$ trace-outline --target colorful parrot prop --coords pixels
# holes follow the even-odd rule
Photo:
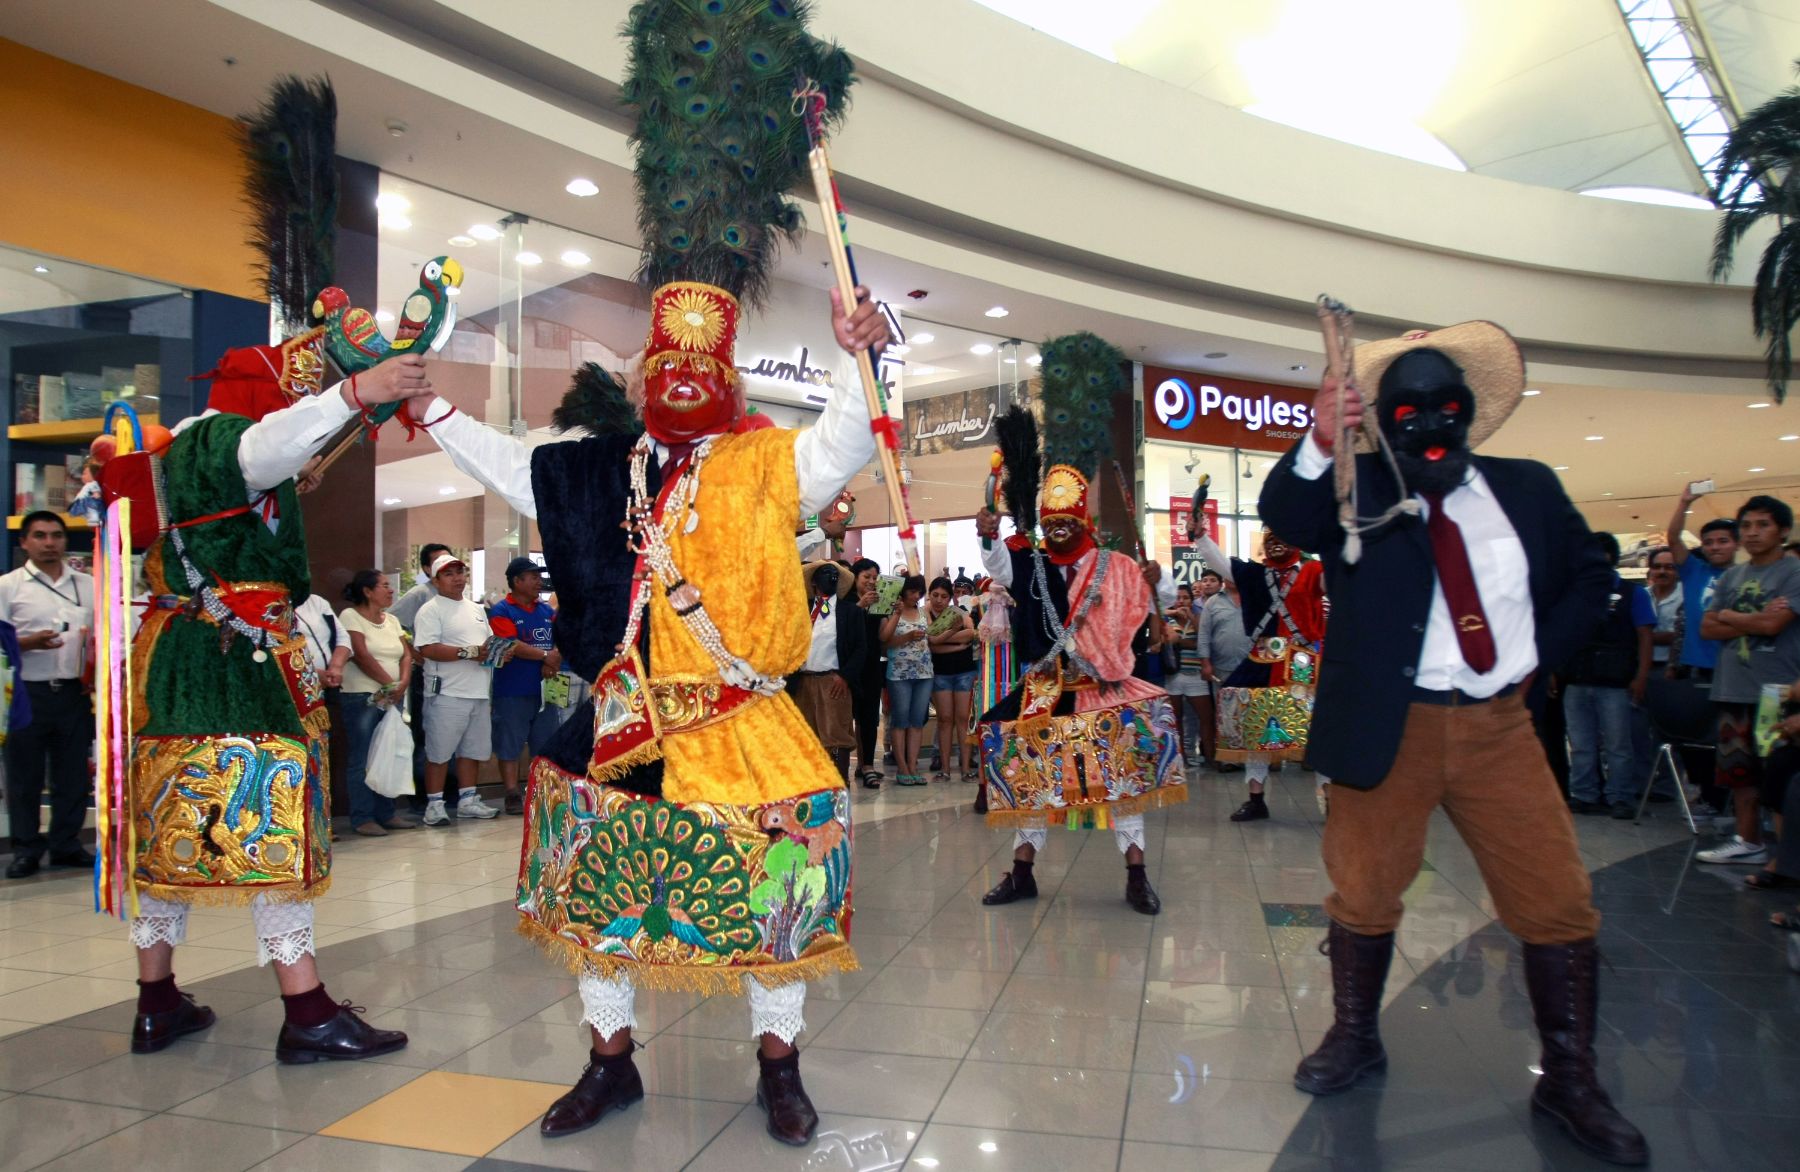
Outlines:
[[[421,348],[440,351],[454,330],[456,315],[454,296],[464,278],[461,265],[451,258],[442,255],[426,263],[421,269],[419,286],[403,303],[392,341],[385,337],[371,312],[350,305],[347,293],[335,286],[322,289],[313,303],[313,316],[325,326],[327,351],[345,376],[361,373],[390,357]]]

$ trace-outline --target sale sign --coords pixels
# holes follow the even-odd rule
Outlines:
[[[1184,548],[1192,544],[1189,529],[1191,506],[1191,496],[1171,496],[1169,506],[1171,547],[1175,549]],[[1203,504],[1201,511],[1205,521],[1208,536],[1216,543],[1220,540],[1220,526],[1217,500],[1209,497]]]

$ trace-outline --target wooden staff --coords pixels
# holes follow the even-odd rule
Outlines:
[[[1327,364],[1326,377],[1335,381],[1338,415],[1334,446],[1334,484],[1339,522],[1345,534],[1342,560],[1353,565],[1360,557],[1361,545],[1356,479],[1355,438],[1343,416],[1347,397],[1354,384],[1353,345],[1354,313],[1345,303],[1321,294],[1316,304],[1324,339]]]
[[[1138,561],[1142,563],[1147,561],[1146,548],[1135,515],[1135,502],[1120,462],[1115,459],[1112,463],[1120,493],[1127,511],[1132,519],[1130,527]],[[1152,587],[1152,598],[1158,622],[1167,622],[1157,589]]]
[[[866,349],[855,355],[877,448],[877,456],[903,551],[907,556],[909,573],[925,564],[911,513],[899,453],[898,423],[887,414],[886,389],[877,376],[871,355]],[[823,136],[818,132],[816,116],[807,117],[813,143],[809,159],[816,198],[825,217],[836,217],[835,232],[828,225],[825,234],[844,310],[849,314],[856,306],[856,277],[847,235],[847,219],[838,193]],[[810,100],[803,93],[796,100]]]

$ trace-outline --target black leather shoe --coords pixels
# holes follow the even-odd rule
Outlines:
[[[95,860],[93,855],[84,848],[77,846],[66,850],[52,851],[49,856],[49,864],[54,867],[62,867],[92,869]]]
[[[1024,899],[1035,899],[1038,894],[1035,878],[1030,877],[1020,880],[1010,870],[995,886],[982,897],[982,905],[995,906],[1007,904]]]
[[[157,1013],[138,1013],[134,1023],[131,1045],[132,1053],[146,1054],[160,1051],[180,1037],[210,1028],[216,1022],[216,1016],[210,1008],[198,1005],[191,994],[181,993],[181,1003],[177,1008]]]
[[[1326,949],[1331,962],[1335,1020],[1319,1047],[1298,1065],[1294,1081],[1297,1088],[1313,1095],[1327,1095],[1349,1090],[1364,1074],[1385,1071],[1388,1060],[1379,1036],[1378,1021],[1382,993],[1394,950],[1394,935],[1368,936],[1355,934],[1333,920],[1327,936]]]
[[[1615,820],[1630,820],[1634,818],[1636,811],[1634,806],[1626,802],[1614,802],[1610,807],[1610,817]]]
[[[540,1122],[540,1133],[548,1138],[570,1134],[592,1127],[610,1110],[622,1109],[644,1098],[643,1085],[630,1052],[623,1054],[608,1058],[590,1052],[589,1062],[574,1086],[552,1104]]]
[[[6,878],[11,879],[19,879],[28,878],[36,874],[40,868],[40,856],[34,854],[27,856],[16,856],[6,869]]]
[[[1126,902],[1133,910],[1146,915],[1157,915],[1161,909],[1160,897],[1145,877],[1133,872],[1129,877],[1125,893]]]
[[[1572,814],[1579,815],[1595,815],[1607,812],[1607,808],[1599,803],[1571,797],[1567,802],[1568,807]]]
[[[508,793],[503,796],[503,813],[510,816],[518,816],[523,814],[523,803],[521,794]]]
[[[1235,811],[1230,816],[1230,821],[1239,822],[1268,819],[1270,815],[1265,798],[1261,795],[1253,794]]]
[[[343,1061],[358,1060],[393,1052],[405,1047],[409,1039],[404,1032],[377,1029],[367,1024],[358,1014],[358,1008],[347,1002],[340,1003],[336,1016],[319,1026],[303,1027],[284,1022],[278,1038],[277,1061],[286,1064],[299,1064],[328,1060]]]
[[[1531,1099],[1532,1112],[1555,1120],[1578,1146],[1609,1163],[1637,1167],[1649,1163],[1649,1148],[1642,1134],[1618,1111],[1598,1081],[1592,1045],[1596,1026],[1598,952],[1594,939],[1562,945],[1523,945],[1528,990],[1542,1044],[1542,1070]]]
[[[761,1071],[756,1099],[768,1115],[767,1130],[771,1137],[788,1146],[804,1146],[813,1138],[818,1122],[818,1115],[803,1086],[798,1068],[798,1051],[785,1058],[772,1060],[759,1056]]]

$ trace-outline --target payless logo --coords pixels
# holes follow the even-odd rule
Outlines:
[[[1197,392],[1182,378],[1169,378],[1159,384],[1153,396],[1153,404],[1158,420],[1174,431],[1185,429],[1198,417],[1205,417],[1216,411],[1226,419],[1240,424],[1249,432],[1260,433],[1266,428],[1291,428],[1301,432],[1312,425],[1311,411],[1308,406],[1277,399],[1267,394],[1254,398],[1224,392],[1218,387],[1204,383]]]

